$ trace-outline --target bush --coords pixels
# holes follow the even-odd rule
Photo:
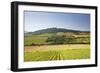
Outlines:
[[[61,36],[55,35],[56,36],[47,37],[49,38],[45,41],[48,42],[51,44],[62,44],[66,41],[66,37],[65,36]]]
[[[29,46],[37,46],[35,45],[37,44],[33,43]]]

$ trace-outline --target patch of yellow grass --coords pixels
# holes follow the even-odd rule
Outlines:
[[[52,50],[56,50],[69,49],[83,49],[90,48],[90,45],[88,44],[70,44],[66,45],[50,45],[36,46],[25,46],[25,52],[39,51],[43,51]]]

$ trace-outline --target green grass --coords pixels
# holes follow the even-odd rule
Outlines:
[[[25,62],[34,61],[45,61],[58,60],[70,60],[83,59],[89,59],[90,57],[90,49],[89,48],[85,49],[80,49],[82,48],[78,49],[70,49],[56,50],[52,50],[40,51],[42,50],[38,51],[26,52],[24,54],[24,60]]]
[[[46,42],[47,37],[42,36],[44,37],[41,36],[37,36],[33,35],[35,36],[25,37],[25,42],[24,40],[25,45],[30,45],[34,43],[35,44],[45,44]]]
[[[25,62],[32,61],[44,61],[59,60],[69,60],[84,59],[89,59],[90,57],[90,48],[88,45],[86,48],[80,47],[82,46],[76,47],[75,48],[75,44],[79,45],[82,44],[86,45],[88,44],[89,46],[90,42],[90,35],[91,34],[87,33],[82,34],[84,33],[77,34],[71,33],[64,33],[61,32],[57,33],[50,33],[38,34],[29,36],[25,36],[24,40],[24,44],[25,46],[32,47],[31,50],[32,51],[25,51],[24,54],[24,60]],[[55,48],[53,47],[54,48],[49,47],[53,44],[50,44],[50,42],[45,41],[49,38],[47,37],[51,37],[55,35],[60,36],[63,35],[65,35],[66,39],[64,40],[69,40],[67,39],[72,38],[72,40],[70,41],[65,41],[63,45],[66,44],[64,45],[69,45],[69,47],[67,46],[68,47],[64,47],[60,48],[56,46],[58,45],[57,43]],[[37,47],[36,48],[37,49],[41,49],[40,50],[36,51],[37,50],[33,50],[35,49],[34,47]],[[41,48],[42,45],[47,45],[43,47],[42,46],[42,51]],[[44,48],[45,50],[44,52],[43,50]],[[35,44],[35,46],[34,46],[33,44]],[[61,43],[60,45],[62,45]],[[52,50],[53,49],[55,50]]]
[[[25,39],[24,44],[26,46],[32,46],[32,44],[40,45],[43,44],[41,45],[46,44],[50,44],[50,42],[47,42],[47,39],[51,37],[56,35],[57,36],[66,36],[66,40],[65,38],[66,41],[63,43],[68,44],[68,43],[72,44],[70,43],[75,44],[77,43],[78,44],[86,43],[84,44],[89,44],[90,42],[90,35],[91,34],[87,33],[82,34],[82,33],[76,35],[75,33],[69,33],[59,32],[57,33],[48,33],[38,34],[34,34],[30,36],[25,36],[24,41]],[[71,38],[73,40],[69,42],[67,40]]]

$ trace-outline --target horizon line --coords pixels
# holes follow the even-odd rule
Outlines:
[[[90,32],[90,30],[81,30],[71,29],[63,28],[51,27],[53,28],[57,29],[55,28],[60,29],[64,29],[76,31],[85,32]],[[24,32],[35,32],[41,30],[50,29],[52,28],[45,28],[41,29],[33,31],[25,31],[24,29]]]

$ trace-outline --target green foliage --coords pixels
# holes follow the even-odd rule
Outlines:
[[[64,36],[60,36],[57,35],[49,37],[48,38],[46,41],[46,42],[50,42],[50,44],[62,44],[66,41],[66,37]]]
[[[49,38],[45,41],[48,43],[52,45],[55,44],[90,44],[90,38],[88,37],[75,37],[77,38],[73,37],[66,37],[64,34],[63,36],[59,35],[60,36],[56,35],[55,36],[47,37]]]

